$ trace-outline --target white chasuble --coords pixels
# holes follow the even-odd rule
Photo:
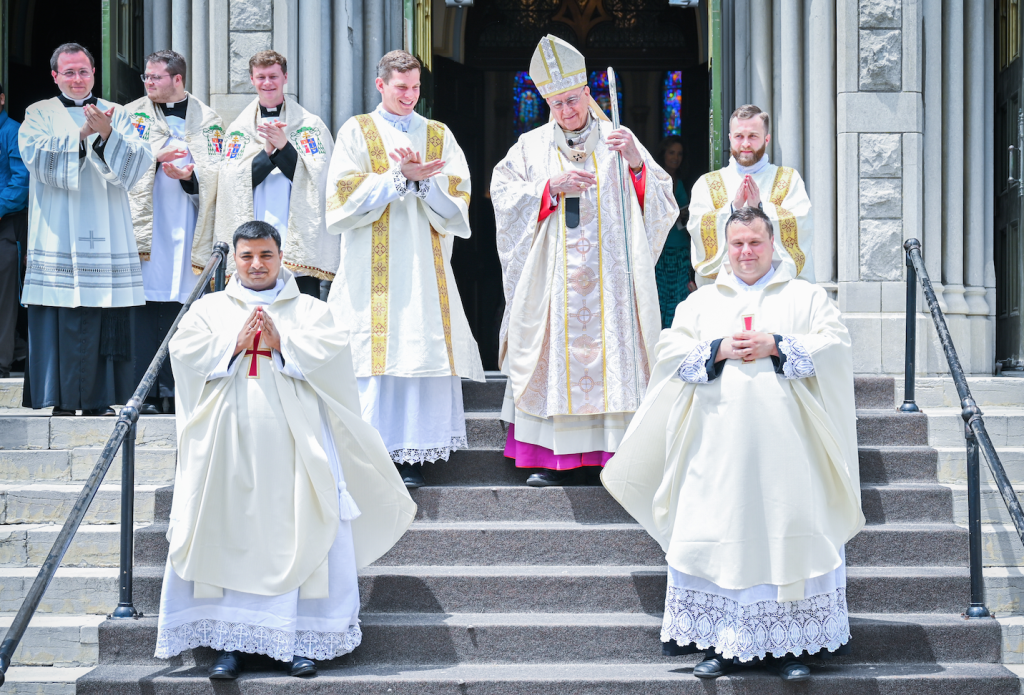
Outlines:
[[[732,202],[746,174],[751,174],[760,194],[762,209],[772,222],[774,229],[774,259],[788,266],[793,277],[814,282],[813,243],[813,221],[810,203],[802,177],[795,169],[773,165],[765,157],[752,167],[740,167],[732,157],[729,165],[717,171],[705,174],[692,186],[687,227],[691,240],[691,257],[698,285],[708,284],[718,275],[727,257],[725,235],[725,225],[732,212]]]
[[[605,139],[612,126],[595,118],[596,144],[579,162],[572,162],[558,147],[560,131],[554,122],[524,134],[494,170],[490,192],[497,220],[497,247],[503,270],[506,305],[500,336],[499,358],[502,369],[509,377],[509,395],[516,411],[502,416],[516,422],[516,438],[553,449],[556,455],[596,450],[614,451],[628,417],[638,406],[649,375],[648,357],[661,328],[654,265],[678,212],[670,178],[638,142],[644,161],[645,186],[642,209],[629,176],[628,164],[623,166],[627,196],[625,221],[616,153],[609,149]],[[570,229],[565,222],[565,196],[559,196],[557,211],[538,222],[547,180],[574,167],[595,174],[598,183],[579,195],[579,226]],[[628,295],[627,252],[632,266],[634,296]]]
[[[467,321],[450,263],[454,237],[469,238],[470,173],[463,154],[449,128],[413,113],[406,133],[394,127],[377,112],[350,118],[340,129],[328,179],[327,223],[329,232],[340,235],[342,260],[328,300],[339,323],[350,329],[355,373],[360,377],[464,377],[483,382],[484,375],[477,346]],[[400,147],[412,148],[427,161],[442,159],[445,167],[429,180],[430,195],[440,195],[439,208],[451,216],[443,216],[423,198],[409,190],[397,164],[387,155]]]
[[[104,111],[114,107],[111,134],[103,149],[103,158],[92,147],[100,135],[94,134],[85,139],[85,157],[79,158],[80,130],[86,119],[82,107],[66,108],[57,97],[30,105],[19,133],[19,147],[30,176],[26,278],[22,298],[24,304],[66,307],[122,307],[142,305],[145,300],[139,258],[127,195],[152,165],[153,156],[149,145],[140,139],[123,107],[100,99],[96,106]]]
[[[172,144],[188,151],[186,157],[171,162],[178,168],[192,163],[199,191],[197,196],[190,196],[183,191],[179,181],[168,178],[158,162],[148,169],[130,195],[131,210],[139,253],[142,259],[147,301],[185,301],[196,280],[188,276],[201,274],[213,251],[214,237],[214,218],[219,166],[222,160],[225,130],[221,118],[208,106],[191,94],[187,94],[186,115],[184,121],[176,117],[166,118],[161,107],[145,96],[125,106],[131,121],[142,140],[150,144],[155,156],[159,150]]]
[[[601,478],[611,494],[664,548],[670,567],[732,591],[770,584],[778,588],[779,601],[803,598],[806,581],[833,572],[842,562],[842,547],[865,525],[861,509],[850,337],[838,311],[821,288],[793,277],[784,263],[765,286],[740,292],[724,271],[714,285],[703,287],[679,307],[672,327],[664,332],[655,352],[656,364],[650,388],[617,453],[607,464]],[[743,327],[748,316],[754,330],[796,338],[813,362],[814,376],[787,379],[776,373],[768,357],[746,364],[728,360],[719,377],[707,383],[684,383],[676,374],[683,361],[700,343],[730,335]]]
[[[296,273],[332,281],[340,259],[337,239],[325,232],[325,186],[334,145],[330,130],[318,116],[306,110],[291,98],[286,97],[277,119],[287,124],[285,130],[288,140],[298,154],[296,168],[291,182],[278,168],[255,189],[252,185],[252,161],[265,147],[266,142],[255,129],[262,120],[258,98],[251,101],[228,128],[224,143],[224,160],[220,167],[215,222],[215,239],[230,244],[235,230],[246,221],[261,219],[274,225],[281,234],[285,266]],[[234,273],[233,260],[229,258],[228,273]]]

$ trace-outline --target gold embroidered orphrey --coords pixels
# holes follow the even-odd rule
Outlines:
[[[799,246],[797,221],[793,213],[781,207],[788,193],[795,172],[792,168],[779,166],[773,183],[770,202],[775,205],[779,219],[780,235],[780,240],[783,246],[789,253],[795,264],[797,277],[801,273],[806,261],[806,257]]]
[[[704,256],[706,264],[714,260],[718,252],[717,223],[717,212],[728,204],[728,196],[726,186],[719,170],[708,174],[705,178],[712,200],[714,210],[704,214],[701,220],[701,239],[705,252]]]
[[[389,241],[390,203],[380,217],[372,225],[371,250],[371,287],[370,310],[371,334],[371,355],[372,375],[383,375],[386,369],[388,326]],[[356,116],[368,149],[373,174],[386,174],[389,169],[387,154],[379,132],[369,113]],[[341,195],[339,182],[339,196]]]
[[[431,240],[445,342],[452,375],[456,375],[453,349],[449,298],[440,236],[431,225]],[[426,149],[424,160],[428,162],[441,159],[443,150],[445,127],[442,123],[432,120],[428,120],[427,130]],[[449,182],[449,194],[463,198],[468,206],[469,202],[469,194],[457,192],[456,188],[461,181],[458,177],[452,176]]]

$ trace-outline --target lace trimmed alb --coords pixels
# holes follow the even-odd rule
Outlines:
[[[201,647],[208,647],[220,651],[236,651],[253,654],[264,654],[276,660],[290,662],[294,655],[314,660],[329,660],[351,652],[361,643],[362,634],[359,625],[351,625],[346,632],[322,632],[303,630],[293,632],[244,623],[237,623],[215,620],[204,619],[185,623],[175,628],[159,630],[155,658],[168,659],[186,650]]]
[[[466,436],[453,436],[448,446],[423,449],[397,449],[389,452],[394,463],[426,463],[441,460],[448,461],[451,453],[460,449],[466,449],[468,445]]]

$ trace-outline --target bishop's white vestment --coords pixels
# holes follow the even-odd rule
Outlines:
[[[357,568],[371,563],[391,547],[411,524],[416,509],[376,432],[359,417],[359,402],[345,329],[336,324],[326,304],[299,292],[292,274],[283,268],[276,287],[262,292],[249,291],[234,277],[226,291],[204,296],[186,314],[169,348],[177,386],[178,467],[168,533],[169,553],[165,571],[156,656],[164,659],[196,646],[264,654],[288,662],[295,655],[322,660],[344,655],[359,644]],[[232,358],[238,331],[257,304],[273,319],[281,336],[281,352],[256,345]]]
[[[690,199],[687,227],[691,240],[691,260],[698,285],[711,284],[726,260],[725,224],[733,211],[732,203],[745,175],[751,175],[760,193],[762,209],[772,222],[774,230],[774,260],[788,265],[793,276],[814,283],[813,244],[813,221],[810,203],[803,180],[795,169],[771,164],[766,153],[754,166],[744,167],[731,158],[728,166],[700,177],[693,186]]]
[[[506,305],[499,338],[499,365],[509,378],[502,418],[511,423],[509,441],[541,448],[543,453],[529,459],[506,448],[506,455],[515,456],[519,466],[566,468],[603,463],[602,452],[615,452],[650,376],[648,360],[661,328],[654,266],[678,213],[671,178],[638,141],[644,164],[640,174],[634,176],[624,161],[621,186],[618,171],[618,154],[608,148],[606,138],[612,127],[596,107],[592,107],[589,125],[580,135],[575,149],[567,143],[567,134],[553,121],[521,136],[494,170],[490,187],[497,225],[497,248],[502,267]],[[595,174],[598,183],[579,195],[577,226],[567,224],[565,194],[556,197],[557,209],[550,213],[549,179],[575,168]],[[627,272],[627,256],[632,267],[633,297]],[[600,457],[589,462],[579,455],[595,452]],[[570,460],[556,458],[574,454]],[[624,220],[623,189],[626,193]]]
[[[339,323],[349,328],[364,417],[379,430],[395,463],[422,463],[448,458],[451,452],[467,446],[461,386],[461,377],[482,381],[484,376],[478,349],[465,315],[450,261],[455,237],[469,238],[470,173],[464,156],[449,128],[414,113],[403,117],[379,109],[350,119],[340,129],[328,177],[327,230],[340,236],[342,261],[328,299]],[[388,154],[400,147],[413,148],[426,161],[441,159],[446,163],[440,172],[426,181],[409,182]]]
[[[793,277],[784,262],[751,287],[734,277],[727,264],[713,285],[702,287],[679,306],[673,323],[658,343],[650,388],[618,451],[601,474],[607,490],[664,548],[670,573],[661,641],[705,649],[713,646],[726,657],[748,661],[756,657],[836,650],[850,638],[846,599],[844,545],[865,525],[861,509],[850,337],[838,311],[821,288]],[[775,335],[780,358],[714,361],[720,340],[748,327]]]
[[[30,175],[27,262],[22,302],[29,306],[29,357],[25,395],[26,406],[92,410],[127,401],[132,392],[131,331],[125,308],[144,304],[141,270],[127,194],[152,166],[153,156],[149,144],[140,139],[123,106],[100,100],[88,100],[104,111],[114,108],[109,139],[102,143],[96,133],[81,141],[80,131],[85,122],[83,103],[60,97],[31,104],[19,132],[19,148]]]
[[[256,219],[271,223],[281,235],[284,265],[298,275],[332,281],[339,262],[339,249],[337,239],[327,234],[325,226],[325,197],[326,179],[334,144],[330,130],[317,115],[306,110],[293,99],[286,97],[282,105],[271,114],[254,99],[229,126],[224,143],[224,160],[220,168],[215,221],[215,239],[231,244],[234,232],[244,222]],[[254,186],[253,163],[264,151],[266,142],[256,130],[261,122],[284,121],[290,152],[275,152],[272,161],[280,154],[294,158],[294,170],[290,178],[276,165],[266,178]],[[228,272],[234,273],[233,259],[229,259]]]

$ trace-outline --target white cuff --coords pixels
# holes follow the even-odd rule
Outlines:
[[[708,340],[700,343],[685,357],[677,371],[677,376],[685,382],[692,383],[707,383],[709,379],[706,368],[706,364],[710,357],[710,349],[712,341]]]
[[[783,336],[779,344],[779,348],[786,358],[783,367],[783,376],[787,379],[797,379],[815,376],[815,369],[812,359],[800,341],[795,336]]]

